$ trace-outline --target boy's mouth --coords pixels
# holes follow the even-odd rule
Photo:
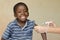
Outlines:
[[[25,16],[21,16],[22,19],[25,19]]]

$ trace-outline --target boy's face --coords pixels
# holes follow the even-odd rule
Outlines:
[[[26,21],[26,20],[29,15],[28,11],[27,11],[25,6],[21,5],[17,7],[15,17],[19,19],[21,21]]]

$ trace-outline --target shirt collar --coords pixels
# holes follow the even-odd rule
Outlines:
[[[22,28],[22,31],[26,26],[27,28],[27,23],[28,19],[25,24]],[[15,19],[15,22],[18,26],[18,22],[17,19]],[[20,26],[20,25],[19,24],[19,26]]]

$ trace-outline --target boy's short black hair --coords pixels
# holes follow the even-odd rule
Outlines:
[[[13,9],[15,15],[17,7],[21,5],[25,6],[28,13],[28,8],[26,4],[22,2],[20,2],[16,4]]]

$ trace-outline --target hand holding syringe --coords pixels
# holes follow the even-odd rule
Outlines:
[[[34,27],[37,32],[42,33],[47,32],[50,27],[56,27],[55,23],[52,21],[48,21],[43,24],[46,26],[36,26]]]
[[[52,21],[48,21],[44,23],[46,26],[51,27],[56,27],[55,23]]]

